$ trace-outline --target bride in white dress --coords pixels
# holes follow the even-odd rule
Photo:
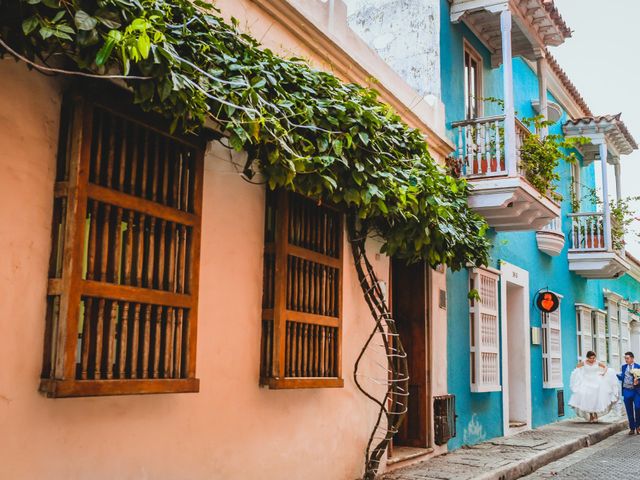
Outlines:
[[[614,370],[610,369],[603,363],[597,362],[595,352],[588,352],[584,361],[579,362],[577,368],[571,373],[570,386],[572,394],[568,403],[578,415],[592,422],[598,421],[598,416],[606,415],[619,400],[620,386]]]

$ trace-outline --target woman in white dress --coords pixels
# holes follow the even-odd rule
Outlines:
[[[585,360],[578,363],[577,368],[571,373],[570,386],[572,394],[568,403],[578,415],[592,422],[597,422],[599,416],[606,415],[618,401],[620,393],[619,383],[613,370],[608,368],[604,363],[599,363],[594,352],[588,351]]]

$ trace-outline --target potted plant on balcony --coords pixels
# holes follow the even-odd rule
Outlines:
[[[576,145],[585,143],[588,139],[579,137],[568,139],[559,134],[549,134],[543,137],[538,133],[531,133],[524,136],[520,150],[520,167],[523,171],[526,179],[541,193],[546,195],[553,200],[557,202],[561,201],[563,197],[558,193],[556,182],[561,178],[556,169],[562,160],[573,164],[577,159],[574,149]],[[545,127],[552,126],[553,122],[545,121],[541,115],[521,120],[529,128],[534,128],[535,132],[539,132]]]
[[[632,203],[640,200],[640,196],[635,196],[618,199],[610,199],[609,203],[611,224],[611,246],[614,250],[619,251],[623,250],[626,243],[625,238],[626,234],[629,233],[631,224],[639,219],[635,217],[635,212],[631,206]],[[587,192],[585,196],[593,205],[602,208],[603,202],[595,188],[586,187]],[[599,244],[600,248],[604,248],[604,228],[602,225],[602,219],[599,219],[599,224],[600,240]]]

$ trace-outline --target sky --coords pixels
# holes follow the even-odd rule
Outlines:
[[[556,6],[573,33],[571,38],[567,39],[563,45],[550,50],[588,104],[594,115],[622,113],[622,119],[632,135],[640,144],[640,0],[555,0]],[[640,196],[640,150],[621,158],[622,193],[623,197]],[[640,221],[635,221],[631,228],[636,231],[626,237],[628,251],[640,259]],[[640,217],[640,201],[633,204]]]

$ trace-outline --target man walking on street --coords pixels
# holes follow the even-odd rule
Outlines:
[[[637,378],[634,376],[632,371],[638,369],[640,372],[640,365],[635,362],[633,352],[625,352],[625,363],[621,369],[621,373],[616,375],[622,383],[622,391],[623,399],[628,417],[630,430],[628,435],[640,434],[640,386]]]

